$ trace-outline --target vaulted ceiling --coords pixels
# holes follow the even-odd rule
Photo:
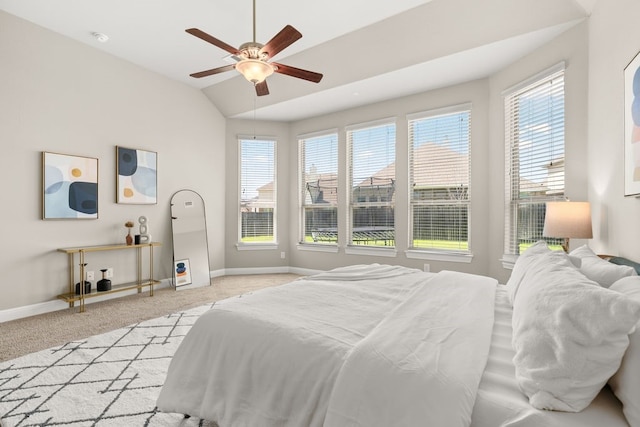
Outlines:
[[[252,40],[252,0],[0,0],[2,10],[203,91],[225,116],[287,121],[296,120],[485,77],[531,52],[589,16],[597,0],[326,0],[320,2],[306,2],[298,0],[256,0],[256,41],[265,43],[286,25],[290,24],[300,31],[303,37],[276,56],[275,61],[325,74],[323,80],[318,84],[278,74],[268,77],[270,95],[256,97],[253,86],[234,70],[197,80],[188,74],[229,64],[228,53],[185,32],[186,28],[198,28],[234,47]],[[104,44],[92,36],[94,32],[106,34],[110,39]]]

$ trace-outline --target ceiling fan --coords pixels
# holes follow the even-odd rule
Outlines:
[[[243,44],[237,49],[196,28],[185,29],[185,31],[230,53],[237,63],[190,74],[193,78],[200,78],[236,69],[249,81],[254,83],[257,95],[261,96],[269,94],[266,78],[275,72],[317,83],[323,78],[322,74],[274,62],[267,61],[302,37],[301,33],[290,25],[287,25],[269,41],[264,45],[256,42],[256,13],[255,0],[253,0],[253,41]]]

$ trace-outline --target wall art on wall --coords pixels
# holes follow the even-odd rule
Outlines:
[[[174,278],[175,286],[177,287],[191,284],[192,283],[190,266],[189,259],[182,259],[174,262]]]
[[[155,152],[121,147],[117,145],[116,150],[117,181],[116,184],[117,190],[116,202],[122,204],[157,204],[157,153]]]
[[[98,159],[86,157],[46,152],[42,152],[42,174],[43,180],[42,219],[98,219]]]
[[[640,196],[640,52],[633,59],[624,70],[624,137],[625,145],[624,149],[625,155],[625,196]]]

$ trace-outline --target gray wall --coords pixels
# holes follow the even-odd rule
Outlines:
[[[637,20],[640,15],[640,2],[633,0],[601,0],[597,4],[590,21],[589,34],[589,81],[588,130],[589,134],[587,172],[589,179],[589,199],[592,204],[594,240],[589,244],[597,253],[619,254],[638,261],[640,257],[640,246],[638,242],[640,235],[640,199],[633,197],[625,198],[623,169],[624,149],[624,93],[623,70],[640,50],[640,27]]]
[[[490,275],[506,282],[510,272],[501,265],[504,232],[503,213],[504,145],[502,91],[560,61],[566,61],[567,161],[567,194],[574,200],[591,200],[594,214],[594,238],[587,243],[597,252],[618,254],[640,260],[638,244],[640,200],[623,196],[623,69],[639,50],[640,30],[634,17],[640,16],[640,4],[633,0],[599,1],[590,19],[487,79],[293,123],[277,123],[225,120],[200,92],[0,12],[0,49],[3,65],[0,69],[0,129],[6,154],[0,157],[0,170],[5,183],[6,200],[1,228],[3,239],[1,267],[8,273],[0,284],[0,310],[52,300],[66,285],[66,258],[54,250],[59,247],[120,241],[124,234],[123,222],[145,213],[150,219],[153,236],[163,243],[156,274],[168,278],[171,258],[168,200],[177,189],[190,188],[202,193],[207,203],[211,270],[278,267],[324,269],[356,262],[392,262],[421,268],[424,262],[430,263],[433,271],[448,268]],[[470,264],[409,260],[403,255],[408,240],[398,239],[398,257],[386,258],[345,255],[343,247],[338,254],[298,251],[297,172],[297,134],[332,128],[340,129],[341,165],[344,178],[344,125],[397,116],[399,142],[406,139],[405,114],[463,102],[473,102],[472,135],[473,185],[472,244],[475,259]],[[236,247],[238,177],[237,134],[255,134],[278,138],[279,247],[269,251],[238,251]],[[41,180],[40,151],[52,151],[100,158],[100,219],[91,221],[40,221]],[[159,152],[159,202],[157,206],[127,206],[115,204],[115,144]],[[406,174],[406,146],[397,146],[398,170]],[[398,189],[398,218],[406,215],[406,189]],[[407,224],[399,221],[398,235],[406,234]],[[586,241],[573,240],[573,248]]]
[[[565,87],[566,95],[566,183],[567,193],[573,200],[586,200],[588,192],[586,163],[587,148],[588,25],[586,21],[564,33],[548,44],[489,78],[352,109],[289,124],[289,135],[280,139],[278,155],[282,153],[283,145],[287,146],[288,156],[278,158],[279,202],[286,201],[289,205],[281,205],[279,227],[288,229],[288,242],[283,232],[278,250],[256,252],[238,252],[234,246],[237,237],[237,198],[227,198],[227,244],[227,266],[244,267],[267,265],[280,265],[280,251],[287,251],[288,265],[308,269],[325,269],[356,263],[394,263],[422,269],[427,262],[432,272],[447,269],[494,276],[504,283],[511,272],[502,265],[504,230],[504,128],[502,91],[562,61],[566,63]],[[346,200],[346,158],[345,126],[395,116],[397,127],[397,140],[396,159],[398,179],[396,193],[396,242],[397,254],[394,258],[345,254],[344,248],[340,247],[337,253],[302,250],[298,247],[299,228],[297,198],[297,135],[336,128],[339,132],[340,200]],[[408,244],[408,192],[406,179],[408,162],[407,145],[402,142],[407,140],[406,114],[463,103],[472,102],[472,168],[471,185],[472,201],[470,242],[474,257],[471,263],[408,259],[405,254]],[[251,133],[253,122],[229,121],[227,134],[228,148],[234,141],[235,133]],[[231,170],[237,157],[228,150],[227,191],[237,193],[237,170]],[[339,209],[339,216],[343,224],[347,217],[347,208],[343,204]],[[279,135],[285,132],[285,124],[280,124],[276,131]],[[257,123],[258,135],[264,128],[264,123]],[[574,239],[573,245],[585,243]]]
[[[172,245],[169,212],[169,199],[176,190],[187,188],[200,192],[207,203],[211,265],[214,270],[224,267],[224,244],[217,231],[224,228],[224,212],[214,207],[224,196],[224,151],[225,119],[201,92],[59,35],[0,11],[0,139],[4,153],[0,158],[0,171],[5,195],[2,205],[0,269],[5,274],[0,283],[0,311],[50,301],[67,289],[67,257],[55,250],[62,247],[122,243],[126,232],[123,222],[147,215],[153,239],[164,245],[156,251],[155,276],[163,279],[171,276]],[[41,220],[41,151],[99,158],[99,218],[95,220]],[[115,145],[158,151],[158,205],[123,205],[115,203]],[[135,270],[135,251],[119,251],[88,257],[88,268],[96,271],[107,266],[114,267],[114,283],[130,280]]]

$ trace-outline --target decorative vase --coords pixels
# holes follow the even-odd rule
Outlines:
[[[98,292],[102,292],[111,290],[111,280],[110,280],[105,277],[107,269],[101,269],[102,275],[102,279],[97,282],[97,290]]]
[[[126,238],[126,244],[128,245],[132,245],[133,241],[133,239],[131,235],[131,231],[132,230],[128,229],[128,235],[127,233],[125,240]]]

